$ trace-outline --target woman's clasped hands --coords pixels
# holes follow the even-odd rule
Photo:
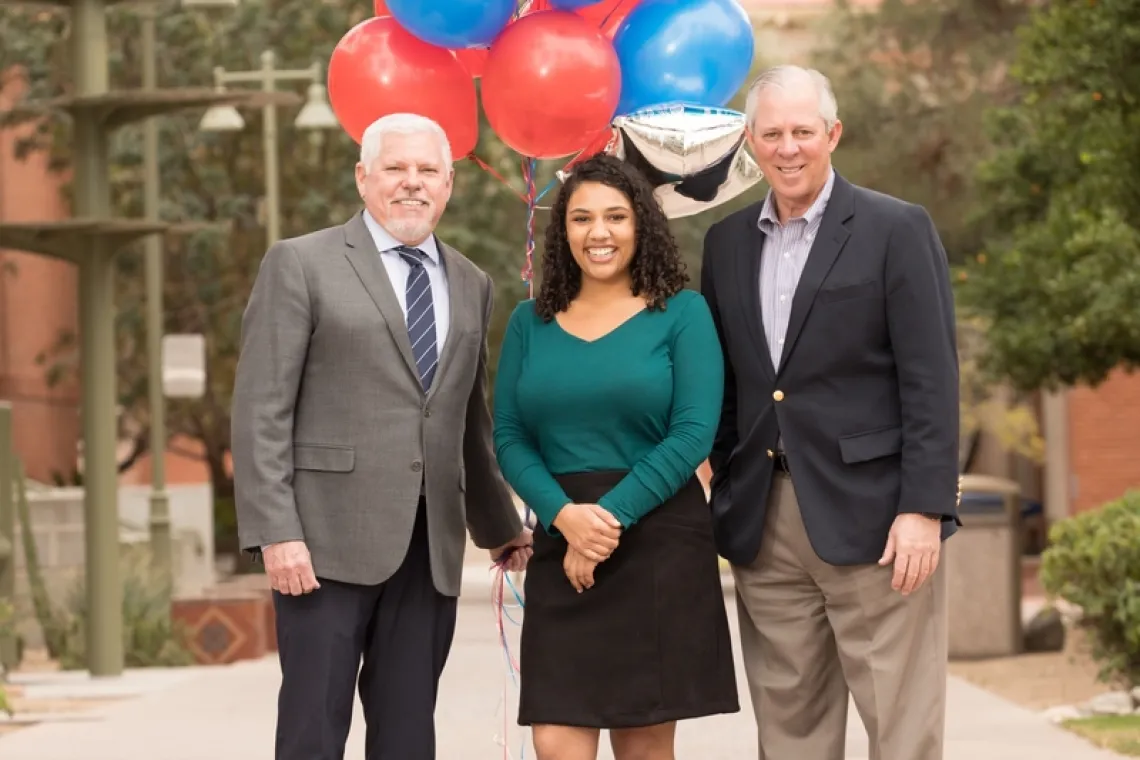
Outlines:
[[[564,572],[578,593],[594,585],[593,573],[597,565],[609,557],[618,545],[622,527],[620,522],[606,509],[596,504],[567,504],[558,514],[553,524],[567,540],[568,545],[564,561]]]

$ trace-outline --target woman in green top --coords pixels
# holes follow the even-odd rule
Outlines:
[[[667,221],[646,180],[624,162],[603,154],[581,163],[558,192],[546,233],[540,293],[514,309],[502,346],[495,389],[495,445],[502,473],[538,518],[525,585],[526,606],[520,646],[521,693],[518,723],[531,726],[538,760],[594,760],[601,729],[610,729],[615,757],[672,760],[676,720],[739,710],[730,639],[708,504],[695,471],[709,453],[720,414],[724,366],[719,342],[706,301],[696,292],[683,289],[688,278]]]

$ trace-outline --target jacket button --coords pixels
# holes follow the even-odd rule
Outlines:
[[[771,449],[767,449],[767,457],[770,459],[774,459],[774,451]]]
[[[422,470],[423,466],[422,461],[417,460],[412,463],[411,468],[413,471],[418,472]]]
[[[773,394],[773,399],[778,402],[784,400],[784,394],[781,390],[776,390]]]
[[[424,412],[424,417],[427,418],[431,416],[431,410],[429,409],[425,409]]]

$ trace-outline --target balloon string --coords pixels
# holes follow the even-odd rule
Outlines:
[[[492,167],[473,153],[466,156],[477,165],[508,188],[522,200],[529,203],[529,199],[525,194],[521,193],[506,179]]]
[[[535,158],[524,158],[522,162],[522,171],[526,186],[527,220],[526,263],[521,273],[522,279],[528,286],[528,298],[534,298],[533,275],[533,256],[535,248],[535,212],[539,196],[536,190],[535,180],[536,162]]]
[[[508,614],[504,586],[509,586],[516,601],[515,605],[520,609],[526,607],[522,597],[511,581],[505,568],[501,562],[492,567],[495,575],[492,585],[492,606],[494,611],[497,629],[506,662],[507,670],[504,676],[502,701],[503,719],[502,735],[499,742],[502,746],[504,760],[512,760],[509,747],[508,702],[507,697],[511,683],[518,688],[519,665],[511,653],[506,631],[505,619],[514,624],[520,624]],[[520,745],[520,760],[525,759],[525,738]]]
[[[608,23],[613,14],[626,5],[629,0],[622,0],[616,4],[604,18],[599,25],[599,28],[604,28]]]

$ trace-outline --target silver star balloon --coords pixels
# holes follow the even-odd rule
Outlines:
[[[631,148],[642,155],[653,168],[669,177],[678,179],[698,173],[719,161],[729,152],[738,146],[744,136],[745,120],[742,114],[728,109],[695,106],[683,104],[670,104],[645,109],[615,118],[612,124],[623,134],[626,153]]]
[[[613,122],[614,135],[604,151],[626,161],[640,170],[655,188],[655,195],[669,219],[692,215],[716,206],[740,195],[762,179],[762,173],[745,146],[745,116],[735,110],[678,103],[655,106],[615,118]],[[563,181],[569,172],[560,172],[559,176]]]

